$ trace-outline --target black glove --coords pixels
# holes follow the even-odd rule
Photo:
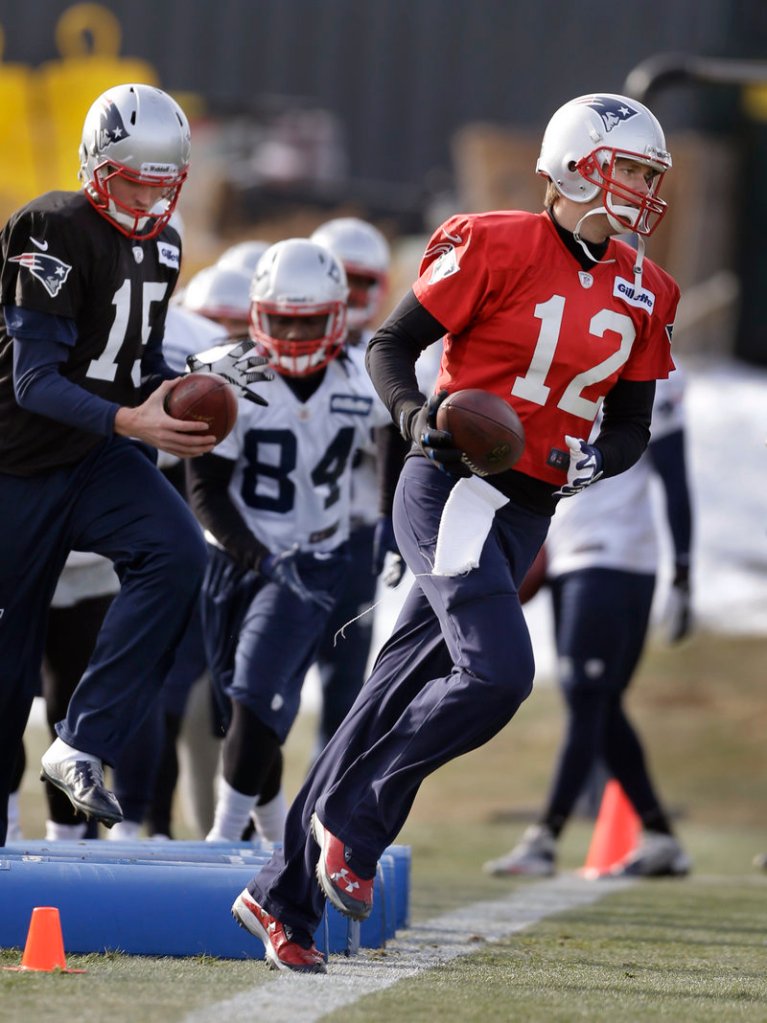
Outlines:
[[[405,567],[404,560],[399,551],[394,534],[392,519],[390,516],[381,516],[376,523],[374,535],[372,571],[375,576],[382,575],[382,580],[387,587],[394,588],[399,584],[404,573]]]
[[[300,575],[298,561],[301,556],[297,546],[277,554],[266,554],[260,562],[260,571],[263,576],[276,584],[286,587],[303,602],[312,603],[327,611],[331,610],[335,603],[334,598],[324,591],[313,590],[306,586]]]
[[[248,338],[233,344],[222,344],[199,353],[188,356],[186,361],[189,372],[210,372],[218,374],[237,389],[240,395],[262,406],[267,406],[268,402],[259,395],[249,389],[248,385],[271,381],[275,374],[269,369],[265,369],[269,360],[260,355],[247,354],[255,347],[255,342]]]
[[[426,456],[436,464],[439,469],[453,476],[470,476],[471,472],[462,460],[462,452],[454,446],[452,436],[449,432],[437,429],[436,422],[437,409],[448,394],[446,390],[431,396],[422,407],[411,414],[406,429],[402,430],[403,436],[417,444]]]

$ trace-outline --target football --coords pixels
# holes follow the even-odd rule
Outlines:
[[[231,385],[219,375],[212,373],[190,373],[180,378],[164,399],[164,409],[168,415],[181,420],[206,422],[220,443],[232,429],[237,418],[238,404],[235,392]]]
[[[510,404],[498,395],[479,389],[463,389],[450,394],[438,407],[436,421],[438,429],[450,432],[456,447],[462,452],[464,463],[478,476],[488,476],[508,470],[515,464],[523,453],[525,442],[524,428],[517,414]]]

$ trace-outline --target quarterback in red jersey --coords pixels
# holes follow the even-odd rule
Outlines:
[[[311,937],[320,920],[325,898],[350,918],[364,919],[371,911],[377,861],[403,825],[422,780],[440,765],[487,742],[509,721],[532,688],[535,661],[517,590],[544,539],[556,503],[604,477],[618,475],[638,460],[648,442],[655,383],[673,368],[669,340],[679,293],[673,279],[644,257],[644,242],[666,211],[659,189],[671,161],[660,124],[646,106],[625,97],[603,94],[575,98],[556,111],[547,126],[536,171],[548,180],[543,213],[508,212],[453,216],[431,238],[415,285],[372,339],[367,350],[367,368],[402,435],[412,443],[394,498],[396,542],[415,579],[398,620],[353,708],[314,766],[287,817],[283,846],[234,903],[236,918],[264,941],[270,963],[279,969],[318,970]],[[475,386],[498,393],[516,409],[526,427],[527,451],[512,470],[484,479],[467,473],[449,433],[436,429],[436,410],[446,393]],[[437,341],[444,343],[437,392],[428,399],[418,388],[414,365],[421,351]],[[601,406],[604,420],[593,444],[586,441]],[[626,232],[638,236],[637,250],[613,237]]]

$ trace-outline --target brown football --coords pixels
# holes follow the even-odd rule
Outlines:
[[[179,379],[173,389],[169,391],[164,400],[164,409],[168,415],[181,420],[206,422],[219,443],[227,436],[233,427],[237,418],[238,403],[233,387],[219,375],[211,373],[189,373]]]
[[[508,470],[515,464],[523,453],[525,442],[524,428],[516,412],[511,405],[498,395],[479,389],[463,389],[450,394],[438,407],[436,419],[437,428],[451,432],[455,446],[463,453],[463,462],[478,476],[488,476]]]

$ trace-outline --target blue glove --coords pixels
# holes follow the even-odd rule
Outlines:
[[[595,446],[587,443],[582,439],[566,436],[565,440],[570,451],[570,462],[568,470],[567,481],[553,496],[568,497],[578,493],[602,477],[603,473],[602,468],[603,461],[601,453]]]
[[[436,424],[437,408],[448,395],[448,391],[443,391],[431,396],[423,406],[411,415],[406,427],[402,427],[401,431],[406,440],[410,440],[417,444],[426,456],[441,470],[453,476],[470,476],[471,472],[462,461],[462,452],[454,446],[452,436],[449,432],[437,429]]]
[[[260,571],[263,576],[271,581],[288,589],[303,602],[315,604],[324,610],[330,611],[336,602],[327,592],[309,589],[300,577],[298,564],[299,550],[296,546],[278,554],[267,554],[260,563]]]
[[[398,585],[404,573],[405,568],[404,561],[400,553],[395,539],[392,520],[390,516],[381,516],[376,523],[374,535],[372,571],[374,575],[382,575],[382,580],[386,586],[392,588]]]

